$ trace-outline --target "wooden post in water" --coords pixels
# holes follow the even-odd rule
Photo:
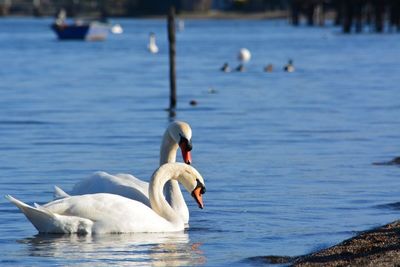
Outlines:
[[[320,1],[316,4],[315,11],[316,20],[319,26],[324,26],[325,24],[325,17],[324,2],[322,1]]]
[[[353,9],[353,5],[352,1],[347,1],[349,2],[343,3],[343,32],[346,33],[351,33],[351,31],[353,20],[353,14],[354,16]]]
[[[399,1],[392,0],[390,1],[389,2],[389,6],[390,10],[389,15],[389,19],[390,31],[392,31],[394,27],[397,27],[396,19],[397,21],[396,14],[396,8],[395,3]]]
[[[354,4],[355,22],[355,29],[356,33],[361,33],[363,28],[363,9],[363,1],[361,0],[356,0]]]
[[[393,3],[391,8],[393,9],[392,14],[393,12],[393,21],[397,31],[400,32],[400,5],[399,1],[395,1],[393,0],[394,3]]]
[[[315,7],[315,3],[311,1],[309,1],[306,6],[306,12],[307,22],[308,26],[313,26],[314,24],[314,15]]]
[[[333,2],[334,4],[335,14],[336,12],[334,24],[337,26],[342,25],[343,17],[343,5],[342,0],[334,0]]]
[[[300,19],[300,10],[301,4],[299,0],[294,0],[292,1],[291,10],[291,21],[292,25],[297,26],[299,25]]]
[[[174,6],[171,6],[169,10],[167,22],[168,31],[169,51],[169,60],[170,70],[169,74],[170,80],[170,104],[169,108],[170,114],[176,107],[177,100],[176,93],[176,68],[175,64],[176,50],[175,26],[175,10]]]
[[[381,33],[383,32],[384,28],[384,11],[385,5],[384,1],[380,0],[376,0],[374,1],[375,17],[375,28],[376,32]]]

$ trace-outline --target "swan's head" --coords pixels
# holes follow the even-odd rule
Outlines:
[[[186,164],[191,164],[191,155],[190,151],[192,150],[192,144],[191,140],[192,136],[192,131],[190,127],[187,123],[180,121],[175,121],[170,124],[167,130],[170,136],[179,146],[181,150],[183,159]]]
[[[196,179],[197,184],[196,185],[195,189],[192,191],[191,195],[195,200],[199,207],[199,208],[203,209],[204,208],[203,199],[202,201],[202,196],[206,191],[205,185],[198,179]]]
[[[191,195],[195,200],[199,207],[199,208],[203,209],[204,207],[202,196],[206,191],[205,183],[203,178],[199,172],[192,166],[181,163],[168,163],[159,168],[172,168],[173,170],[169,169],[177,176],[173,177],[178,180],[185,188]]]

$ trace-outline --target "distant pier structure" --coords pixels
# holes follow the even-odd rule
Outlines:
[[[334,17],[334,22],[336,26],[341,26],[344,33],[351,33],[353,32],[360,33],[367,29],[375,32],[382,33],[386,31],[395,31],[400,32],[400,0],[291,0],[291,23],[296,26],[300,24],[303,17],[305,18],[307,25],[312,26],[317,25],[324,26],[326,17],[330,18]]]

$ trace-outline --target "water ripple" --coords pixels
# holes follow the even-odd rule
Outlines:
[[[0,125],[19,125],[23,126],[28,125],[50,125],[59,124],[57,123],[45,121],[27,120],[0,120]]]

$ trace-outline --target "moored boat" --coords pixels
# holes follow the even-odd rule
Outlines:
[[[79,40],[98,41],[106,39],[109,31],[109,25],[102,23],[94,21],[95,22],[69,24],[65,23],[55,23],[50,26],[55,31],[57,35],[60,40]]]
[[[82,40],[97,41],[106,39],[107,36],[110,29],[110,25],[106,23],[102,23],[97,21],[90,21],[76,20],[72,23],[67,23],[66,15],[66,11],[63,9],[61,9],[58,14],[55,23],[52,24],[51,27],[55,32],[60,40]]]

